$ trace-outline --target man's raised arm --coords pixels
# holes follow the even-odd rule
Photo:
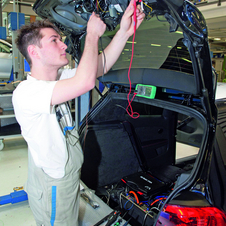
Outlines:
[[[84,50],[81,59],[77,68],[75,76],[69,79],[58,80],[54,88],[51,103],[52,105],[59,104],[72,99],[78,97],[94,88],[97,73],[98,65],[98,41],[105,31],[106,27],[104,23],[99,17],[93,13],[92,14],[87,25],[87,33],[86,37]]]

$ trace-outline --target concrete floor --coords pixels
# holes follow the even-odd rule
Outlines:
[[[23,186],[26,180],[27,176],[27,147],[26,142],[22,139],[18,139],[12,140],[8,140],[4,141],[5,147],[0,153],[0,179],[1,183],[0,188],[0,196],[8,195],[13,192],[13,188]],[[36,224],[29,206],[27,201],[26,201],[15,204],[7,204],[0,207],[0,226],[35,226]]]
[[[0,196],[8,195],[13,192],[13,188],[23,186],[26,180],[27,176],[27,146],[25,141],[21,137],[13,140],[6,140],[4,149],[0,153]],[[9,204],[0,206],[0,226],[36,226],[35,222],[27,201],[26,201],[15,204]],[[177,144],[177,159],[190,155],[196,154],[198,150],[197,148],[191,148],[185,145],[181,144]]]

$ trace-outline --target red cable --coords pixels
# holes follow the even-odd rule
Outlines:
[[[137,195],[134,191],[129,191],[130,194],[133,194],[136,200],[137,204],[139,204],[139,199]]]
[[[157,199],[150,204],[150,206],[154,205],[155,203],[164,199],[167,199],[164,197]]]
[[[136,29],[137,22],[136,13],[136,0],[134,0],[134,12],[133,16],[134,20],[134,31],[132,45],[132,53],[131,57],[130,64],[128,72],[128,76],[130,87],[130,89],[128,95],[127,94],[128,105],[126,109],[127,112],[130,116],[131,117],[135,119],[139,117],[140,115],[139,113],[135,112],[133,112],[132,106],[131,104],[134,98],[137,94],[138,93],[134,93],[134,94],[131,100],[130,99],[129,97],[131,93],[131,85],[130,72],[132,64],[134,52],[134,45]],[[130,107],[130,112],[129,110]],[[135,115],[137,116],[134,116]]]

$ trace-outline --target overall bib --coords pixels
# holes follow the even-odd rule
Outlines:
[[[73,122],[70,111],[67,104],[64,103],[55,107],[56,116],[66,140],[68,159],[65,166],[65,177],[58,179],[53,178],[48,175],[40,168],[36,166],[29,151],[28,152],[28,179],[25,188],[28,195],[29,204],[35,219],[38,226],[44,225],[45,226],[77,226],[78,224],[80,189],[80,173],[83,160],[83,153],[78,138],[78,134],[76,130],[73,126]]]

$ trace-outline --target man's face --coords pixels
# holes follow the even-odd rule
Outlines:
[[[41,31],[43,37],[40,42],[42,48],[38,48],[38,52],[43,65],[51,67],[57,67],[59,68],[68,64],[68,60],[66,56],[66,51],[67,45],[66,45],[61,41],[61,37],[54,29],[50,28],[43,28]]]

